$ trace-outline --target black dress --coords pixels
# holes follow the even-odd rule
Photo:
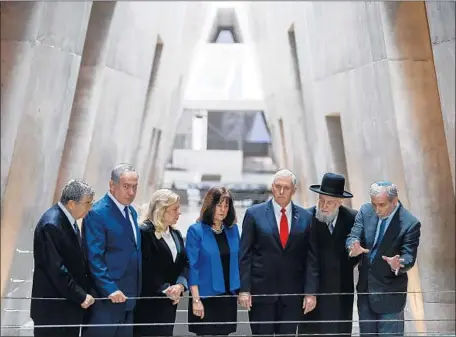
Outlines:
[[[228,335],[231,333],[236,332],[237,322],[237,300],[235,296],[231,297],[212,297],[204,299],[201,297],[201,301],[204,307],[204,317],[203,319],[193,314],[193,308],[191,299],[189,300],[188,313],[188,319],[189,323],[194,323],[202,322],[207,324],[189,324],[189,331],[197,334],[198,335]],[[213,233],[215,237],[220,253],[221,260],[225,285],[225,293],[221,295],[233,295],[230,291],[230,249],[225,231],[219,234]],[[208,324],[205,322],[234,322],[231,324]]]

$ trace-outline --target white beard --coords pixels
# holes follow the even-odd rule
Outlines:
[[[326,223],[332,223],[337,216],[339,212],[339,208],[338,208],[331,214],[326,214],[322,213],[317,204],[315,217],[321,222]]]

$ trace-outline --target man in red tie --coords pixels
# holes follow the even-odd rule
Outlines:
[[[304,315],[313,310],[316,305],[316,296],[303,294],[316,294],[318,283],[318,255],[316,251],[317,247],[309,242],[309,237],[312,214],[303,208],[294,204],[291,200],[296,190],[297,178],[291,171],[285,169],[277,172],[274,176],[272,186],[273,199],[251,207],[246,211],[242,227],[242,232],[239,253],[239,260],[241,284],[239,299],[240,305],[249,310],[250,325],[253,335],[296,334],[298,327],[298,322],[304,320]]]

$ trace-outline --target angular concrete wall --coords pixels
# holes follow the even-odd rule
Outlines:
[[[456,12],[455,7],[456,3],[453,1],[442,1],[434,2],[426,1],[426,7],[431,39],[434,62],[440,96],[442,113],[444,122],[446,136],[452,175],[453,179],[453,189],[456,189],[455,178],[455,167],[456,163],[455,150],[455,94],[456,90],[455,83],[456,82],[455,75],[456,70],[455,63],[455,46],[456,42],[455,21]]]
[[[24,280],[31,280],[31,270],[20,269],[21,265],[30,265],[33,229],[42,212],[58,199],[63,184],[70,178],[83,178],[95,187],[97,200],[107,191],[110,170],[117,162],[131,162],[136,165],[140,175],[140,196],[138,203],[148,201],[151,190],[160,180],[165,160],[169,155],[186,83],[186,78],[194,47],[201,34],[200,22],[205,14],[206,3],[132,2],[29,3],[1,2],[2,114],[2,281],[2,291],[30,294],[30,283],[16,285],[8,282],[9,274]],[[156,72],[152,70],[157,41],[163,45],[161,61]],[[19,235],[28,246],[21,247],[15,246]],[[146,151],[139,153],[140,144],[147,144]],[[28,303],[16,303],[14,307],[28,307]],[[160,144],[157,137],[147,137],[153,134],[161,134]],[[21,318],[11,323],[24,324]]]
[[[41,212],[51,204],[69,121],[87,27],[92,3],[10,2],[1,2],[2,43],[1,47],[2,69],[2,198],[1,231],[2,255],[1,260],[2,272],[1,283],[3,292],[9,273],[9,268],[18,235],[29,235]],[[4,144],[7,149],[3,158]]]
[[[446,51],[446,61],[434,63],[424,2],[289,2],[273,3],[247,3],[261,72],[268,120],[272,127],[275,150],[287,155],[288,165],[297,172],[304,184],[299,185],[306,190],[311,183],[318,183],[324,172],[331,170],[346,171],[354,197],[352,202],[355,209],[368,200],[368,186],[377,179],[388,179],[398,184],[401,201],[423,222],[423,234],[419,251],[419,267],[411,271],[410,289],[428,292],[454,289],[454,197],[450,164],[454,143],[454,105],[454,89],[450,95],[447,83],[454,77],[454,52]],[[412,309],[414,316],[432,319],[453,318],[454,295],[433,292],[410,297],[407,317]],[[454,331],[454,322],[408,325],[408,330]],[[307,206],[314,203],[317,195],[301,190],[301,202]],[[454,19],[440,13],[440,27],[454,26]],[[342,162],[344,156],[333,155],[342,150],[345,156],[345,166]],[[342,133],[342,141],[335,139]]]

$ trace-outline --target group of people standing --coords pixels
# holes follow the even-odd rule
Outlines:
[[[34,269],[31,308],[35,336],[79,336],[92,337],[172,336],[176,318],[176,309],[185,292],[189,290],[188,311],[189,331],[199,335],[228,335],[236,331],[238,304],[248,310],[252,335],[297,334],[323,334],[351,335],[354,294],[353,268],[359,265],[358,297],[357,301],[361,335],[403,335],[408,270],[415,264],[420,234],[420,223],[399,201],[396,187],[392,182],[380,181],[372,184],[369,191],[370,200],[357,211],[343,206],[344,199],[354,197],[345,188],[344,176],[326,172],[320,185],[309,186],[318,196],[316,206],[305,209],[291,202],[297,186],[296,176],[290,170],[280,170],[273,176],[271,200],[251,207],[246,211],[240,232],[231,192],[223,187],[212,187],[205,195],[198,219],[188,229],[185,240],[176,226],[180,213],[179,196],[171,190],[161,189],[153,194],[145,217],[139,224],[137,213],[131,205],[135,198],[139,176],[131,165],[121,163],[112,170],[108,193],[94,204],[94,190],[84,182],[76,180],[69,181],[64,188],[59,202],[44,213],[36,226],[34,240]],[[81,232],[76,222],[83,219]]]

